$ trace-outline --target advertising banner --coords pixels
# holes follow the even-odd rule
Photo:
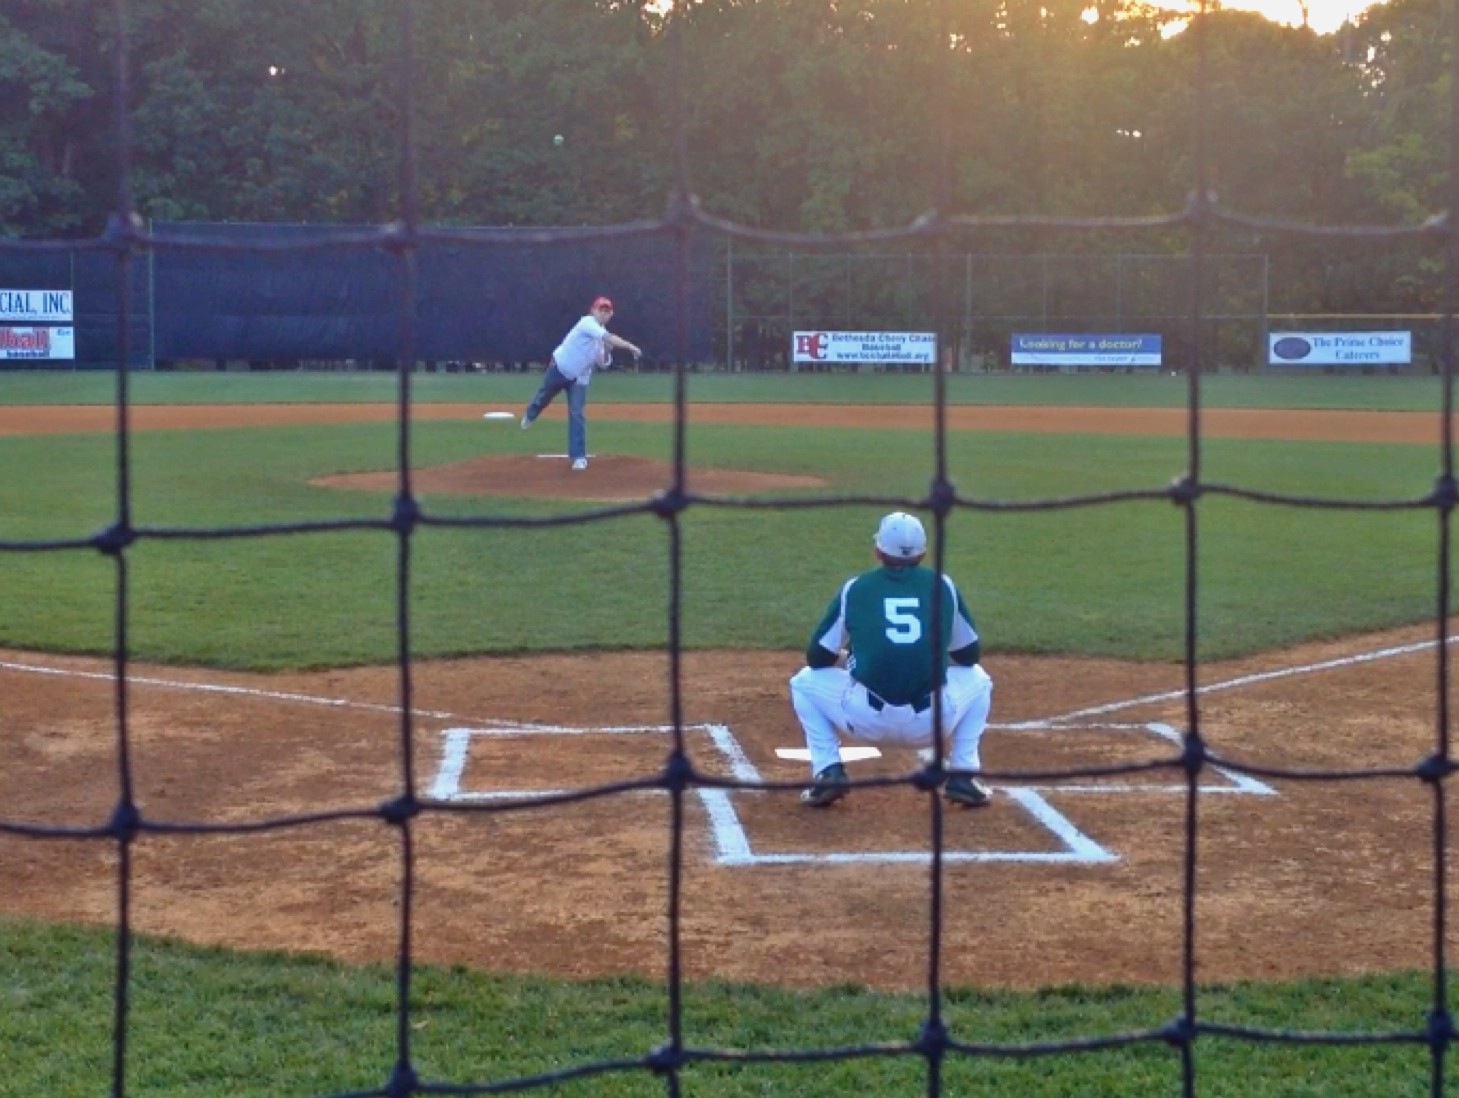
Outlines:
[[[1325,366],[1406,365],[1412,362],[1412,340],[1410,331],[1351,331],[1347,332],[1270,332],[1268,339],[1268,365],[1321,365]]]
[[[937,340],[935,332],[851,332],[797,331],[792,334],[792,362],[808,364],[848,364],[873,363],[935,365],[937,360]]]
[[[72,295],[71,290],[32,290],[0,289],[0,322],[31,324],[44,324],[74,321]]]
[[[45,360],[75,360],[74,327],[7,327],[0,327],[0,360],[38,359]]]
[[[1022,334],[1016,333],[1012,336],[1011,365],[1068,366],[1122,366],[1159,367],[1162,363],[1162,336],[1158,334],[1108,333],[1036,333]]]

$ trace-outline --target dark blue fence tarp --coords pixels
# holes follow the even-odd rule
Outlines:
[[[186,360],[259,361],[282,364],[322,360],[393,364],[400,352],[404,261],[386,249],[323,243],[343,231],[357,238],[371,233],[370,226],[345,226],[160,222],[153,224],[154,250],[131,256],[126,330],[132,367]],[[565,332],[601,293],[615,300],[614,331],[643,348],[649,363],[678,360],[678,239],[667,230],[650,235],[545,244],[463,239],[423,242],[416,252],[415,361],[545,362]],[[0,361],[0,368],[115,367],[120,355],[120,265],[115,252],[69,250],[0,250],[0,289],[72,289],[75,313],[76,362]],[[692,237],[688,268],[687,362],[708,362],[712,355],[712,250],[708,237]],[[207,248],[179,246],[181,241],[207,241]]]
[[[183,250],[159,246],[154,277],[158,359],[394,359],[399,350],[403,262],[386,250],[323,244],[306,249],[231,250],[254,241],[302,243],[321,240],[345,227],[158,223],[158,237],[204,236],[227,249]],[[676,358],[678,241],[668,231],[650,236],[543,245],[477,241],[423,242],[417,250],[414,359],[432,361],[542,362],[599,293],[615,299],[615,331],[644,348],[651,360]],[[707,239],[690,251],[688,359],[703,362],[711,355],[711,254]]]

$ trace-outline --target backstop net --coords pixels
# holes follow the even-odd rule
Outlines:
[[[119,200],[108,230],[79,250],[114,267],[116,402],[123,414],[132,400],[129,375],[145,338],[193,338],[186,333],[139,332],[134,324],[149,264],[164,254],[222,253],[242,269],[259,270],[280,254],[349,256],[351,276],[340,283],[350,314],[370,322],[372,346],[394,361],[397,380],[396,489],[389,512],[379,518],[262,523],[241,528],[149,527],[134,520],[127,416],[118,416],[116,507],[104,530],[63,539],[0,541],[4,554],[100,554],[114,567],[118,798],[109,820],[60,828],[0,817],[0,830],[30,840],[74,839],[102,844],[115,855],[117,899],[113,1095],[127,1094],[132,1063],[125,1051],[129,1024],[132,850],[142,836],[234,836],[306,826],[308,818],[266,816],[223,825],[162,825],[135,799],[129,747],[128,559],[154,541],[201,543],[244,538],[322,538],[342,530],[370,531],[391,542],[395,556],[394,621],[398,652],[401,772],[395,798],[348,810],[397,836],[401,857],[393,1067],[368,1094],[532,1092],[582,1077],[627,1074],[658,1081],[669,1095],[683,1093],[685,1071],[704,1063],[820,1062],[894,1056],[923,1063],[927,1095],[943,1094],[942,1069],[948,1059],[1096,1055],[1105,1048],[1138,1044],[1173,1050],[1183,1095],[1201,1092],[1193,1066],[1196,1042],[1387,1043],[1423,1046],[1431,1063],[1431,1093],[1443,1093],[1446,1056],[1455,1037],[1447,978],[1447,790],[1454,768],[1448,721],[1451,518],[1459,496],[1453,472],[1451,323],[1459,289],[1455,227],[1449,214],[1415,228],[1263,221],[1218,204],[1210,189],[1213,168],[1196,124],[1188,203],[1162,214],[1136,218],[959,214],[944,180],[937,209],[901,228],[831,234],[771,231],[707,212],[693,199],[693,151],[686,140],[687,58],[702,48],[678,5],[664,19],[672,137],[664,146],[665,213],[649,221],[532,231],[439,229],[422,226],[416,156],[428,135],[413,109],[412,89],[426,63],[416,47],[416,2],[401,0],[360,10],[394,27],[392,102],[401,168],[397,218],[386,225],[278,233],[263,242],[239,231],[148,226],[131,206],[132,130],[124,108],[116,139]],[[693,511],[718,507],[785,509],[838,505],[895,506],[931,515],[935,566],[942,568],[948,517],[958,511],[1052,511],[1119,503],[1178,508],[1183,520],[1183,639],[1186,725],[1176,750],[1160,762],[1185,784],[1183,874],[1169,886],[1182,894],[1181,1005],[1177,1016],[1147,1030],[1013,1047],[947,1026],[941,958],[944,899],[941,827],[934,822],[929,864],[925,1015],[917,1037],[852,1048],[698,1048],[683,1013],[685,798],[696,787],[748,787],[699,770],[682,728],[681,599],[684,518]],[[430,528],[566,529],[636,514],[659,519],[667,548],[668,706],[677,727],[661,767],[623,788],[586,789],[510,810],[551,811],[567,802],[651,788],[669,795],[666,1015],[660,1040],[622,1061],[575,1063],[533,1077],[490,1080],[431,1080],[416,1070],[412,939],[413,835],[424,817],[448,812],[481,817],[508,810],[496,804],[442,806],[420,789],[412,762],[412,542]],[[1239,772],[1239,762],[1218,759],[1205,739],[1198,681],[1200,518],[1214,496],[1284,507],[1427,511],[1435,524],[1435,724],[1432,750],[1423,761],[1378,772],[1265,772],[1292,781],[1338,781],[1379,774],[1406,774],[1433,791],[1433,995],[1428,1014],[1397,1033],[1309,1033],[1208,1023],[1201,1015],[1197,965],[1200,775],[1216,762]],[[705,236],[791,251],[915,247],[934,271],[937,330],[965,334],[974,355],[999,337],[976,330],[1000,316],[1021,322],[1031,277],[1050,296],[1044,318],[1155,319],[1132,310],[1156,308],[1162,318],[1184,313],[1188,461],[1168,486],[1019,503],[977,497],[952,481],[946,469],[945,376],[936,371],[932,384],[937,438],[925,495],[894,499],[871,495],[726,500],[688,488],[689,414],[684,366],[695,358],[697,241]],[[673,480],[654,497],[546,519],[492,512],[466,517],[438,513],[413,491],[412,367],[434,348],[415,307],[437,256],[448,271],[458,248],[518,249],[545,267],[561,263],[558,249],[640,239],[671,240],[672,252],[656,254],[652,281],[672,286],[671,293],[644,296],[635,309],[661,312],[675,332]],[[1298,238],[1337,233],[1375,242],[1437,239],[1446,269],[1437,357],[1443,376],[1441,464],[1431,490],[1417,500],[1314,500],[1212,482],[1202,473],[1202,373],[1224,350],[1226,313],[1213,312],[1212,236],[1220,227],[1253,227]],[[991,262],[984,272],[957,240],[1012,226],[1045,232],[1181,233],[1189,243],[1185,258],[1073,276],[1042,272],[1038,259]],[[828,322],[840,315],[902,316],[901,288],[919,278],[911,261],[887,259],[878,287],[848,287],[833,260],[784,263],[784,294],[821,294]],[[129,0],[112,6],[119,103],[131,104]],[[550,319],[532,311],[513,316],[506,285],[484,297],[494,323],[537,330]],[[954,42],[956,5],[929,6],[929,42]],[[292,320],[299,350],[329,342],[333,320]],[[932,791],[948,776],[942,750],[906,784]],[[484,298],[456,286],[452,313],[478,310]],[[973,310],[954,291],[958,276],[984,288]],[[198,287],[202,299],[223,310],[230,289],[222,284]],[[390,302],[389,316],[353,308],[358,301]],[[1231,298],[1237,311],[1254,309],[1245,284]],[[70,254],[76,242],[53,241],[51,251]],[[0,255],[31,248],[5,240]],[[210,350],[200,333],[190,353]],[[1448,181],[1451,212],[1459,181]],[[928,76],[936,86],[945,57]]]

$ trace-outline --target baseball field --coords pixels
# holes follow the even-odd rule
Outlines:
[[[912,1042],[928,1008],[932,837],[942,840],[937,981],[946,1024],[966,1047],[945,1064],[948,1093],[1138,1095],[1176,1092],[1184,1067],[1157,1034],[1178,1012],[1189,965],[1205,1022],[1353,1035],[1345,1041],[1280,1046],[1212,1036],[1197,1045],[1203,1095],[1420,1094],[1435,1071],[1427,1048],[1363,1039],[1428,1026],[1436,951],[1456,944],[1436,908],[1436,791],[1408,772],[1439,745],[1439,513],[1423,503],[1443,466],[1439,381],[1431,378],[1214,376],[1203,383],[1196,447],[1184,377],[950,377],[941,439],[929,375],[689,376],[680,452],[671,377],[605,374],[592,385],[588,471],[569,471],[559,408],[526,432],[490,411],[520,412],[537,379],[526,375],[416,376],[405,426],[390,375],[145,375],[132,378],[123,448],[111,375],[0,375],[0,720],[9,750],[0,778],[1,1094],[92,1095],[111,1078],[123,876],[132,1093],[177,1095],[315,1093],[383,1087],[403,1041],[432,1080],[480,1087],[609,1059],[623,1070],[583,1072],[553,1094],[662,1094],[643,1058],[665,1038],[666,973],[683,977],[686,1045],[762,1052]],[[811,628],[843,578],[868,566],[877,517],[924,501],[940,461],[959,498],[942,531],[942,559],[975,613],[996,691],[983,757],[995,804],[935,819],[929,796],[898,783],[920,760],[888,755],[849,767],[867,786],[823,814],[795,802],[807,774],[786,689]],[[710,1062],[689,1069],[695,1095],[915,1093],[927,1070],[920,1057],[871,1053],[847,1064]],[[650,787],[677,742],[703,778],[683,796],[679,846],[669,796]],[[1152,1037],[1050,1057],[1013,1054],[1017,1047],[1140,1032]],[[692,501],[671,519],[653,506],[680,460]],[[1215,758],[1188,777],[1179,750],[1193,717]],[[126,796],[147,826],[123,848],[106,830]],[[377,811],[409,789],[430,806],[404,829]],[[118,556],[89,542],[124,516],[137,537]],[[1167,490],[1196,463],[1204,493],[1188,511]],[[421,502],[419,523],[392,522],[403,486]],[[408,970],[413,1026],[398,1033],[394,1010]],[[1197,643],[1193,698],[1183,661],[1189,624]],[[1200,843],[1187,849],[1192,788]]]

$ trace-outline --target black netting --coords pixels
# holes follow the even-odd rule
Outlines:
[[[347,529],[386,531],[397,543],[395,607],[400,689],[400,795],[379,807],[234,825],[166,826],[168,834],[238,833],[358,817],[377,820],[399,832],[404,867],[399,940],[395,1069],[374,1093],[527,1091],[606,1072],[650,1072],[678,1095],[683,1068],[694,1063],[834,1060],[889,1056],[920,1057],[927,1066],[926,1094],[943,1094],[942,1066],[947,1057],[1030,1057],[1087,1052],[1142,1043],[1173,1046],[1181,1060],[1182,1094],[1198,1093],[1193,1052],[1197,1039],[1318,1044],[1423,1044],[1431,1055],[1431,1093],[1444,1093],[1443,1063],[1455,1036],[1447,989],[1446,782],[1454,768],[1448,732],[1451,517],[1459,498],[1453,470],[1453,315],[1459,295],[1459,236],[1449,213],[1412,228],[1319,225],[1255,217],[1221,206],[1207,186],[1209,171],[1199,123],[1195,128],[1191,197],[1182,209],[1151,217],[949,216],[935,209],[904,228],[834,235],[770,232],[709,215],[693,201],[682,117],[666,216],[657,221],[565,230],[433,232],[419,226],[409,86],[413,33],[411,1],[400,0],[402,192],[400,219],[390,226],[281,235],[263,250],[349,249],[361,254],[351,275],[394,305],[374,336],[396,361],[398,382],[397,493],[392,515],[377,521],[326,521],[220,529],[146,527],[134,524],[127,418],[119,415],[116,514],[101,534],[59,541],[0,543],[0,550],[24,552],[96,551],[116,567],[115,664],[120,797],[107,827],[54,828],[4,823],[0,829],[20,836],[93,838],[117,846],[119,907],[113,1095],[127,1092],[125,1046],[130,988],[132,843],[141,833],[163,831],[135,803],[129,755],[128,555],[140,541],[305,536]],[[687,510],[704,507],[783,508],[865,504],[927,511],[933,516],[934,566],[943,568],[947,517],[956,510],[1047,511],[1133,501],[1180,508],[1184,516],[1184,649],[1186,730],[1179,750],[1163,761],[1048,773],[1043,777],[1109,775],[1163,768],[1183,775],[1185,787],[1181,1011],[1163,1027],[1102,1037],[1016,1046],[965,1041],[944,1023],[941,962],[944,917],[941,802],[933,797],[927,1009],[918,1040],[828,1050],[720,1050],[690,1047],[684,1040],[681,960],[685,798],[695,787],[763,788],[698,772],[685,743],[681,689],[681,523]],[[1298,237],[1343,237],[1366,242],[1435,240],[1442,245],[1447,272],[1441,345],[1443,377],[1441,469],[1423,498],[1380,501],[1301,498],[1209,482],[1202,476],[1202,373],[1210,348],[1198,334],[1189,347],[1187,463],[1168,488],[1012,503],[968,496],[946,474],[945,377],[934,371],[936,454],[926,495],[918,498],[847,497],[752,501],[724,499],[689,491],[686,478],[686,388],[683,368],[676,371],[673,479],[669,490],[651,499],[552,519],[449,518],[431,513],[411,491],[411,368],[430,342],[414,323],[425,257],[464,247],[550,248],[564,242],[663,237],[674,241],[672,321],[677,364],[694,359],[690,338],[701,303],[690,299],[690,272],[705,234],[795,250],[913,244],[937,257],[961,233],[1008,229],[1145,233],[1153,229],[1184,231],[1190,240],[1187,309],[1192,333],[1208,332],[1204,271],[1211,232],[1223,226]],[[512,805],[444,805],[422,798],[412,760],[411,541],[423,527],[572,526],[635,513],[661,518],[668,544],[670,707],[676,734],[661,770],[630,781]],[[626,1061],[582,1063],[541,1075],[486,1084],[421,1080],[411,1049],[413,826],[426,813],[536,810],[646,789],[664,790],[672,799],[666,1030],[662,1044]],[[1432,752],[1420,765],[1347,772],[1263,768],[1214,755],[1203,738],[1198,676],[1198,554],[1201,502],[1214,494],[1285,507],[1428,511],[1435,522],[1435,728]],[[1196,908],[1202,773],[1215,764],[1234,771],[1293,781],[1328,782],[1401,775],[1428,783],[1433,799],[1434,924],[1430,1015],[1411,1030],[1379,1034],[1297,1032],[1203,1022],[1198,1009]],[[139,284],[149,277],[147,256],[170,249],[229,249],[241,264],[264,263],[251,244],[175,225],[150,233],[134,215],[129,190],[129,120],[119,120],[121,195],[109,231],[81,251],[90,272],[97,256],[109,259],[117,322],[112,364],[135,364],[148,333],[135,331]],[[933,790],[946,778],[942,750],[909,784]],[[123,411],[129,403],[129,370],[116,369],[116,402]],[[126,50],[117,59],[121,103],[129,102]],[[938,311],[945,328],[961,303],[942,300]],[[674,95],[683,102],[682,58],[676,64]],[[114,0],[117,26],[125,25],[127,0]],[[1028,777],[1024,772],[987,773],[994,778]],[[1450,171],[1451,210],[1459,175]],[[1458,112],[1450,144],[1459,151]],[[648,300],[634,305],[635,316],[650,310]]]

